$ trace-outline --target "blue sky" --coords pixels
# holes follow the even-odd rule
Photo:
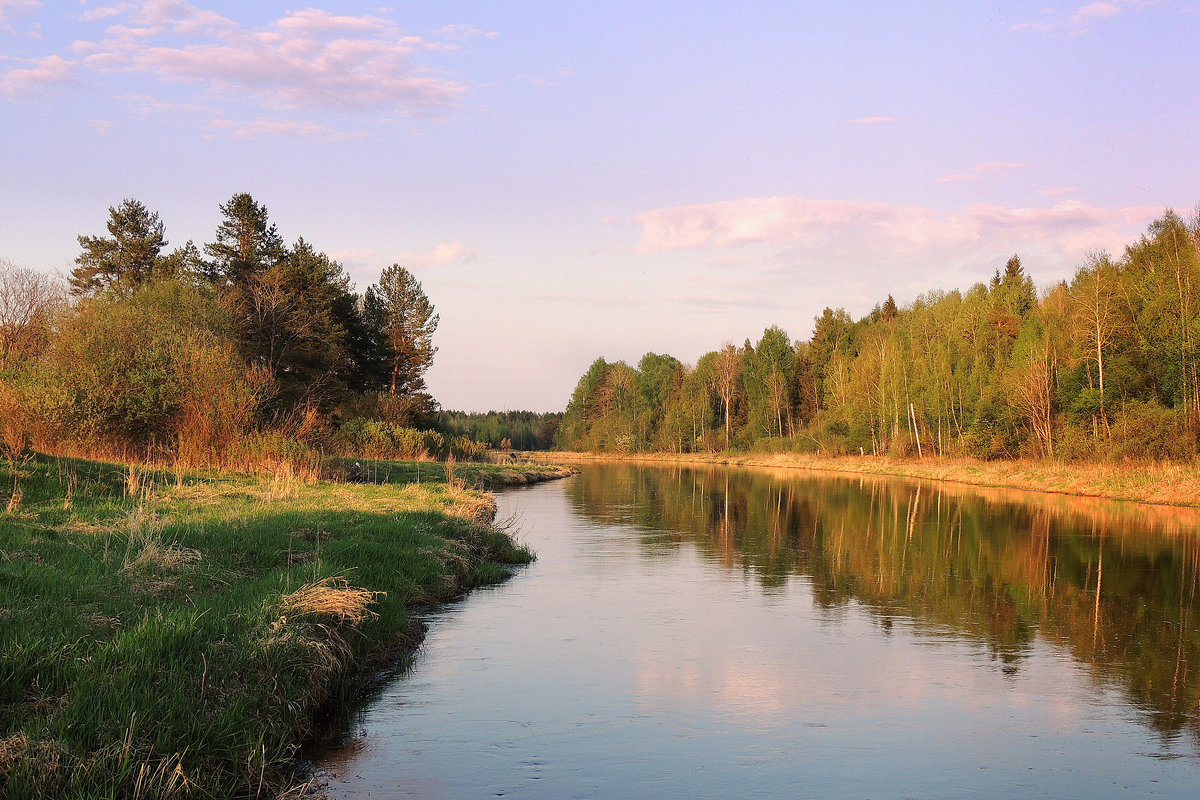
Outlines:
[[[301,236],[342,262],[361,291],[395,260],[411,268],[442,315],[429,387],[446,408],[558,410],[595,356],[636,361],[645,351],[668,352],[688,362],[728,341],[754,340],[773,323],[804,339],[827,304],[860,315],[891,292],[901,304],[930,289],[964,288],[987,277],[1015,251],[1040,286],[1071,275],[1089,250],[1119,251],[1168,205],[1189,214],[1200,197],[1200,3],[1143,0],[1048,3],[411,2],[407,4],[0,0],[0,259],[65,275],[79,251],[76,235],[102,233],[108,206],[133,196],[160,213],[172,245],[211,241],[222,201],[245,190],[266,206],[287,241]]]

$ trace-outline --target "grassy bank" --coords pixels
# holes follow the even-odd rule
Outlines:
[[[1165,463],[1146,464],[1068,463],[1020,460],[986,461],[932,457],[918,459],[860,456],[826,457],[784,454],[687,454],[657,453],[624,455],[584,453],[533,453],[531,457],[557,462],[575,463],[599,460],[739,465],[904,477],[954,482],[973,486],[1006,488],[1168,505],[1200,506],[1200,467],[1191,464]]]
[[[419,484],[407,480],[417,465],[391,461],[386,485],[304,484],[284,471],[268,478],[224,473],[154,471],[120,465],[40,456],[22,469],[20,501],[0,515],[0,795],[7,797],[193,797],[272,796],[294,779],[292,755],[313,730],[314,719],[351,687],[353,677],[416,642],[420,633],[408,611],[507,577],[513,564],[527,563],[533,556],[493,524],[494,502],[426,463]],[[484,483],[505,481],[500,470],[483,469],[474,477]],[[11,486],[11,475],[0,468],[0,480]]]
[[[376,484],[419,484],[423,482],[458,482],[478,490],[491,490],[536,483],[566,477],[577,472],[576,468],[566,465],[539,463],[515,459],[505,463],[425,461],[404,461],[343,458],[334,467],[340,475],[348,475],[351,464],[358,462],[361,466],[365,482]]]

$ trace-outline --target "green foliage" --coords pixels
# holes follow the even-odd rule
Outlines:
[[[83,250],[76,260],[77,266],[70,276],[71,292],[77,295],[89,295],[108,289],[124,293],[131,291],[152,278],[161,259],[161,252],[167,243],[164,237],[164,227],[157,214],[135,199],[125,199],[118,206],[110,207],[107,228],[111,237],[79,236],[78,240]]]
[[[1071,281],[1050,287],[1040,299],[1019,257],[1014,255],[985,282],[961,292],[931,292],[900,308],[891,295],[860,321],[827,307],[815,320],[811,341],[793,346],[780,328],[769,327],[756,345],[730,345],[699,358],[694,371],[682,366],[666,405],[645,416],[627,440],[640,449],[688,450],[729,448],[786,449],[781,438],[822,453],[965,454],[988,459],[1030,455],[1090,458],[1195,458],[1200,437],[1200,214],[1187,222],[1168,209],[1118,261],[1102,253],[1090,255]],[[600,359],[578,385],[560,432],[559,447],[615,450],[616,436],[630,428],[618,403],[611,403],[614,366]]]
[[[559,413],[540,413],[525,411],[514,411],[475,413],[456,411],[440,411],[435,416],[435,426],[446,434],[465,437],[495,449],[502,449],[507,441],[507,447],[516,450],[548,450],[553,446],[558,427],[563,415]]]
[[[348,420],[338,431],[335,442],[338,450],[349,456],[360,456],[376,459],[391,459],[444,458],[451,456],[457,459],[468,460],[480,457],[487,449],[487,444],[475,441],[465,435],[447,435],[437,431],[411,429],[381,420],[360,418]]]
[[[211,258],[207,268],[210,279],[223,286],[244,287],[250,284],[255,276],[264,272],[283,258],[285,247],[275,225],[269,222],[268,210],[247,193],[237,193],[219,207],[223,218],[217,229],[215,242],[205,245],[204,250]]]
[[[42,400],[42,412],[56,420],[60,438],[142,451],[149,447],[174,445],[181,437],[196,437],[198,427],[221,439],[248,424],[263,390],[262,381],[245,369],[236,354],[229,324],[210,294],[175,282],[144,286],[127,298],[107,297],[83,300],[62,322],[41,366],[40,383],[48,390]]]
[[[432,338],[440,320],[418,281],[404,268],[396,263],[383,270],[379,283],[367,290],[366,304],[378,310],[382,345],[389,371],[387,390],[392,395],[409,395],[423,391],[425,387],[423,376],[430,366],[437,348],[432,345]]]
[[[431,425],[439,405],[425,390],[424,377],[436,351],[431,339],[439,320],[420,285],[406,269],[392,264],[362,296],[355,293],[342,266],[301,238],[286,248],[265,206],[246,193],[237,193],[219,207],[222,217],[213,241],[200,250],[192,242],[164,256],[164,224],[136,199],[110,208],[109,237],[79,237],[83,250],[70,286],[83,299],[56,318],[61,306],[55,287],[5,263],[0,268],[0,377],[11,376],[19,363],[28,396],[37,399],[43,443],[89,443],[113,452],[171,452],[190,461],[211,457],[223,464],[238,436],[247,433],[247,415],[289,438],[303,427],[306,442],[338,420],[360,413],[402,427]]]

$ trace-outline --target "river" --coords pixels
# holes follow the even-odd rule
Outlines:
[[[355,713],[319,762],[332,798],[1052,797],[1059,798],[1195,797],[1200,785],[1200,541],[1194,512],[911,482],[722,468],[650,467],[600,464],[572,478],[501,494],[501,517],[512,516],[539,560],[506,582],[428,615],[429,633],[413,664]]]

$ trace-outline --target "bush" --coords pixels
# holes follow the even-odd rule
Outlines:
[[[1196,443],[1194,436],[1187,434],[1183,412],[1177,409],[1169,409],[1154,401],[1131,400],[1122,404],[1120,411],[1113,415],[1109,425],[1114,438],[1109,452],[1112,457],[1123,460],[1152,460],[1167,459],[1186,460],[1195,453]]]
[[[424,431],[400,426],[382,420],[361,418],[353,418],[344,423],[335,438],[335,448],[347,456],[357,456],[373,459],[407,459],[444,458],[451,455],[460,460],[476,460],[487,451],[486,444],[477,443],[465,436],[447,436],[436,431]]]
[[[58,419],[60,436],[75,443],[117,450],[182,452],[194,462],[218,459],[249,429],[270,379],[262,370],[248,369],[237,354],[230,327],[212,296],[176,282],[147,286],[127,299],[105,298],[84,301],[64,319],[47,354],[41,381],[48,389],[44,410]]]

